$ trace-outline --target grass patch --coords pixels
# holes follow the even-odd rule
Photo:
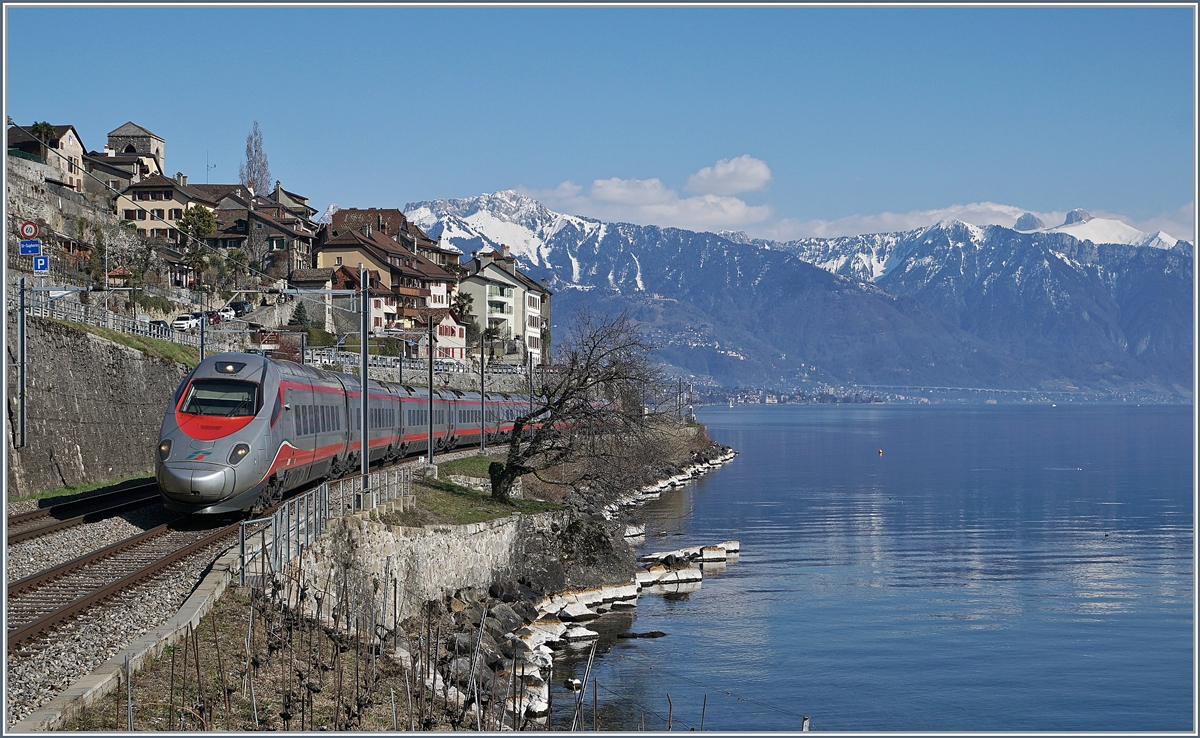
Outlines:
[[[85,331],[120,344],[143,352],[149,355],[163,358],[192,367],[199,363],[199,353],[197,348],[158,339],[127,334],[101,327],[50,318],[53,322],[76,329]]]
[[[485,479],[489,478],[488,467],[492,461],[502,461],[504,456],[491,454],[483,455],[478,454],[438,464],[439,474],[450,474]]]
[[[491,499],[490,494],[439,480],[428,480],[413,485],[417,503],[416,509],[407,511],[402,514],[394,511],[380,514],[379,521],[389,525],[415,526],[437,524],[457,525],[484,522],[518,513],[529,514],[561,509],[561,505],[535,500],[511,500],[509,504],[501,503]]]
[[[144,480],[148,481],[154,478],[144,475],[134,475],[113,480],[80,484],[46,491],[34,492],[29,494],[9,497],[9,502],[16,502],[82,494],[106,487],[114,487],[122,483],[137,480]]]

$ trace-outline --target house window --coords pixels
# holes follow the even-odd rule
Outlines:
[[[138,235],[144,237],[148,234],[147,233],[146,229],[138,228],[137,231]]]
[[[381,308],[381,300],[377,299],[375,300],[374,301],[374,307],[377,309]]]
[[[140,209],[137,212],[137,220],[147,220],[147,211]]]
[[[335,258],[335,265],[342,265],[343,262],[342,257],[339,256]]]
[[[119,180],[109,180],[108,184],[110,188],[117,189],[119,188],[120,184]]]
[[[164,216],[164,209],[153,209],[151,212],[151,220],[162,220]]]
[[[374,320],[374,326],[377,327],[381,327],[382,323],[382,318],[380,317],[375,317]]]
[[[172,208],[169,213],[169,218],[173,220],[177,220],[182,218],[183,212],[181,208]]]
[[[263,227],[262,223],[256,223],[256,229],[257,229],[261,230]]]
[[[137,210],[130,209],[126,209],[124,212],[124,219],[132,221],[137,219]]]

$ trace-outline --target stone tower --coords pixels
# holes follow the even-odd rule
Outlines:
[[[108,146],[116,155],[127,154],[140,154],[153,156],[157,161],[160,172],[165,172],[165,143],[163,139],[150,131],[132,122],[127,123],[112,131],[108,135]]]

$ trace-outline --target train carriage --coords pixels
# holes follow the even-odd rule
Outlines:
[[[166,507],[180,512],[230,513],[263,509],[299,486],[353,471],[361,466],[362,386],[357,377],[252,354],[226,353],[206,358],[184,378],[163,418],[155,470]],[[368,462],[388,461],[429,450],[429,395],[426,389],[373,380],[368,383]],[[433,390],[433,451],[479,444],[481,418],[486,418],[484,434],[490,443],[505,440],[512,431],[514,418],[528,407],[528,397],[496,393],[486,394]]]

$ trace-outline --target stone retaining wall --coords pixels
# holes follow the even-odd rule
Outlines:
[[[16,449],[18,401],[16,315],[8,315],[8,393],[7,401],[9,458],[8,481],[10,493],[14,496],[79,484],[152,473],[154,453],[164,411],[187,371],[185,366],[131,349],[69,326],[37,318],[27,319],[27,343],[28,357],[26,447]]]

